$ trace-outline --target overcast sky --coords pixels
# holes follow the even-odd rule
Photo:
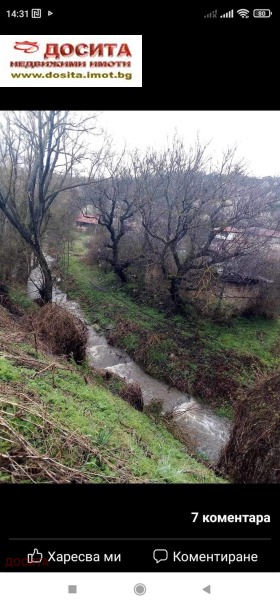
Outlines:
[[[176,130],[182,136],[188,148],[194,142],[198,132],[201,143],[212,140],[210,148],[217,157],[229,146],[238,145],[238,156],[247,160],[249,173],[257,176],[280,175],[280,111],[171,111],[106,111],[101,113],[99,120],[104,128],[113,135],[116,146],[121,148],[125,141],[130,149],[137,147],[142,150],[149,146],[159,149],[165,145],[168,137],[172,137]]]

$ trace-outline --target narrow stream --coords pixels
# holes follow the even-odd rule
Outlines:
[[[227,441],[229,436],[230,423],[227,419],[217,416],[206,404],[199,402],[186,394],[168,386],[168,385],[149,376],[129,357],[127,353],[117,348],[109,345],[104,335],[94,330],[92,326],[86,320],[78,303],[67,299],[67,295],[55,286],[53,292],[53,301],[63,306],[86,323],[88,330],[87,356],[92,367],[98,369],[105,369],[123,378],[128,382],[138,383],[141,389],[144,405],[148,406],[151,399],[163,400],[163,412],[168,412],[176,409],[175,421],[182,435],[186,434],[186,443],[189,436],[192,440],[198,453],[204,456],[210,462],[215,464],[219,457],[220,451]],[[28,293],[31,299],[38,298],[38,286],[41,280],[41,273],[38,267],[31,272],[28,284]],[[54,259],[47,257],[48,263],[52,264]]]

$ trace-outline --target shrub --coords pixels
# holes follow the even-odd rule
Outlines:
[[[53,354],[64,355],[69,358],[73,357],[76,363],[81,363],[86,356],[87,330],[83,322],[78,318],[58,305],[53,303],[47,303],[28,319],[33,330],[34,329],[41,339],[46,341]]]
[[[143,401],[141,389],[139,385],[134,383],[126,383],[122,388],[120,391],[119,395],[126,401],[132,405],[135,409],[141,412],[143,411]]]
[[[219,463],[219,468],[233,478],[234,482],[247,483],[280,483],[280,395],[280,375],[275,375],[267,379],[263,380],[247,394],[246,398],[239,402],[236,407],[233,427],[229,441],[221,456]]]

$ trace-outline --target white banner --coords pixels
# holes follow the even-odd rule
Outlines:
[[[54,35],[15,34],[0,37],[0,87],[128,87],[142,87],[142,36],[138,35]]]

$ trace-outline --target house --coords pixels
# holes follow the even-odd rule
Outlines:
[[[216,228],[216,235],[209,248],[219,254],[231,253],[235,250],[242,250],[243,246],[247,250],[258,250],[261,248],[266,251],[266,256],[272,260],[280,260],[280,232],[275,230],[258,227],[242,227],[228,226],[224,228]]]
[[[274,247],[280,247],[280,232],[275,230],[257,227],[252,227],[244,228],[227,226],[222,231],[217,234],[216,238],[221,239],[232,240],[237,239],[244,234],[246,239],[251,238],[256,238],[265,240]]]
[[[242,312],[251,307],[256,301],[262,290],[273,286],[274,281],[270,271],[273,262],[279,263],[280,259],[280,232],[275,230],[258,227],[250,227],[244,228],[231,226],[227,226],[223,230],[219,230],[214,241],[212,242],[211,249],[217,253],[222,255],[227,252],[231,253],[238,249],[242,250],[243,243],[248,252],[248,256],[233,258],[226,262],[222,262],[216,265],[217,276],[219,277],[215,290],[216,296],[223,300],[232,304],[234,308]],[[259,251],[263,251],[261,256],[258,255]],[[252,244],[251,253],[250,252],[250,243]]]
[[[76,227],[79,229],[84,231],[88,226],[97,225],[98,225],[99,221],[99,217],[92,215],[87,215],[81,212],[77,215],[76,220]]]
[[[218,298],[232,305],[232,307],[240,312],[242,312],[250,308],[256,301],[263,287],[267,287],[274,283],[273,281],[261,276],[243,273],[224,269],[221,273],[219,270],[219,284],[215,289],[215,293]]]

